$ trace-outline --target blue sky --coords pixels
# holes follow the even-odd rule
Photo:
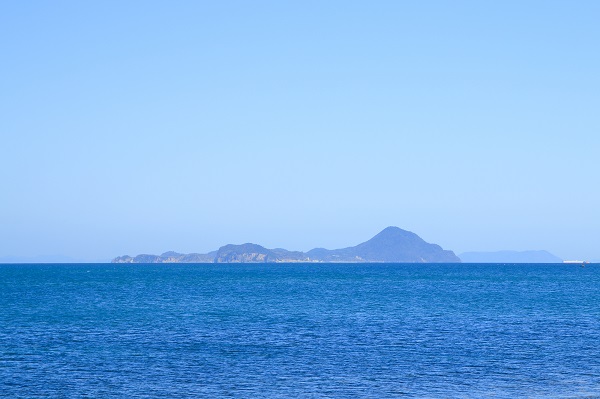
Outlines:
[[[600,142],[600,3],[595,1],[411,2],[385,1],[219,2],[6,2],[0,5],[0,91],[2,156],[0,160],[0,256],[64,255],[79,260],[107,260],[121,254],[210,251],[226,243],[255,242],[270,247],[306,250],[316,246],[341,247],[364,241],[388,225],[399,226],[453,251],[546,249],[563,258],[600,259],[600,186],[598,182]]]

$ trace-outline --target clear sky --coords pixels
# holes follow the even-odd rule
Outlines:
[[[255,242],[270,247],[307,250],[317,246],[336,248],[360,243],[390,224],[404,228],[457,253],[465,251],[545,249],[563,258],[600,259],[600,2],[596,1],[341,1],[96,1],[13,1],[0,4],[0,183],[0,256],[64,255],[79,260],[107,260],[122,254],[211,251],[227,243]]]

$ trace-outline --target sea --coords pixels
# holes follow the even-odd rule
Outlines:
[[[542,264],[149,264],[17,264],[0,266],[0,398],[593,398],[600,398],[600,265]]]

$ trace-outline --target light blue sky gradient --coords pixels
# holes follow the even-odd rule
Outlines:
[[[0,256],[66,255],[79,260],[106,260],[121,254],[210,251],[226,243],[256,242],[269,247],[307,250],[316,246],[345,247],[365,240],[390,224],[406,229],[458,253],[471,250],[546,249],[563,258],[600,258],[600,23],[600,1],[413,1],[321,1],[33,2],[17,1],[0,4],[0,128],[2,151],[0,162]]]

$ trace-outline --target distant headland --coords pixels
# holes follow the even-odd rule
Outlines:
[[[466,263],[563,263],[564,260],[544,250],[514,251],[503,250],[505,251],[483,252],[466,252],[459,255],[461,260]]]
[[[217,250],[204,254],[195,253],[183,254],[171,251],[158,255],[151,255],[143,254],[133,257],[125,255],[113,259],[111,263],[283,263],[302,262],[355,263],[457,263],[462,261],[452,251],[442,249],[439,245],[428,243],[414,233],[395,227],[388,227],[367,241],[352,247],[330,250],[322,248],[316,248],[307,252],[291,251],[282,248],[268,249],[260,245],[248,243],[239,245],[230,244],[223,246]]]

